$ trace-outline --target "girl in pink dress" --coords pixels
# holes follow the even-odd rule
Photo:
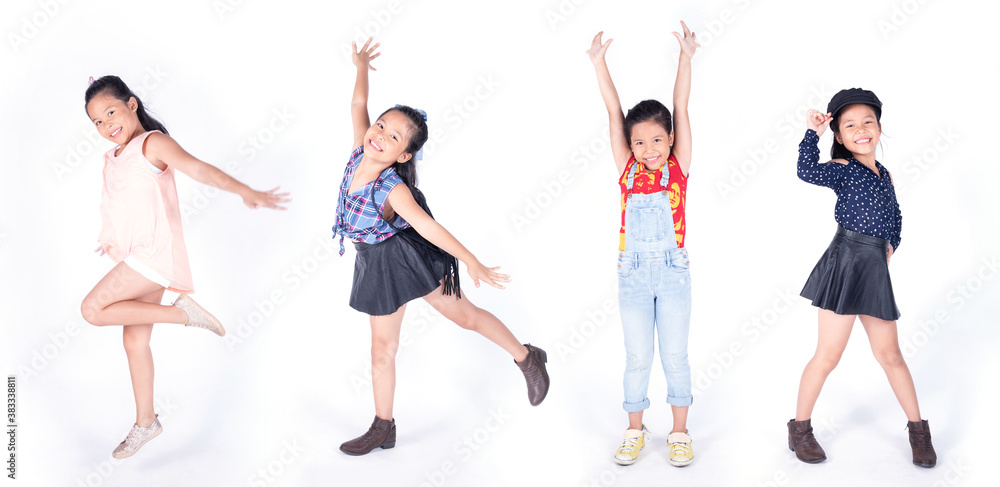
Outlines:
[[[280,204],[290,201],[287,193],[276,193],[278,187],[265,192],[255,191],[216,168],[190,155],[168,135],[164,125],[148,115],[139,99],[118,76],[106,76],[92,81],[85,94],[85,108],[100,135],[118,145],[105,155],[101,209],[102,223],[97,252],[111,257],[117,264],[82,301],[81,314],[86,321],[96,326],[122,325],[124,346],[127,356],[136,404],[136,421],[128,436],[112,453],[116,459],[130,456],[162,430],[153,408],[153,363],[149,343],[154,323],[176,323],[208,329],[221,336],[226,333],[220,322],[187,296],[193,288],[183,234],[174,177],[175,168],[199,182],[240,195],[247,207],[285,209]],[[161,300],[165,289],[181,293],[172,306],[163,306]]]

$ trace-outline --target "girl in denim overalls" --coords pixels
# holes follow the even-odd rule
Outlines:
[[[618,264],[619,286],[619,304],[626,348],[626,367],[624,378],[625,408],[630,424],[613,459],[620,465],[633,464],[643,446],[648,432],[642,423],[643,411],[650,406],[647,391],[653,356],[654,333],[658,340],[661,360],[668,382],[667,402],[671,405],[674,425],[668,438],[670,463],[675,466],[687,466],[693,459],[692,441],[686,428],[688,408],[692,402],[690,371],[687,356],[687,347],[691,302],[691,287],[687,251],[683,246],[685,230],[684,209],[687,175],[691,157],[691,133],[687,109],[691,80],[691,59],[698,45],[693,34],[682,21],[683,35],[674,31],[681,49],[673,95],[674,111],[672,124],[670,111],[658,101],[646,100],[639,103],[625,116],[604,58],[612,38],[602,44],[602,31],[595,36],[588,54],[595,66],[602,96],[609,113],[611,143],[621,185],[623,214]]]

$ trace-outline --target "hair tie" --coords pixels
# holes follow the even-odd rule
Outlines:
[[[89,78],[88,85],[92,84],[95,80],[93,76],[90,76]]]
[[[414,158],[418,161],[422,160],[423,148],[420,148],[414,156]],[[426,123],[427,120],[427,113],[423,110],[416,108],[414,108],[423,118]],[[400,104],[395,104],[395,108],[402,107],[405,105]]]

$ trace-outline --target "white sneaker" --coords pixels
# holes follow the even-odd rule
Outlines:
[[[224,336],[226,332],[219,320],[208,312],[186,294],[180,294],[172,305],[179,308],[186,312],[189,321],[184,325],[207,329],[220,336]]]
[[[674,466],[681,467],[686,466],[693,461],[692,438],[686,433],[676,432],[670,434],[667,439],[669,450],[669,457],[670,463]]]
[[[129,457],[135,453],[147,442],[160,434],[162,430],[162,426],[158,420],[157,414],[152,424],[147,427],[141,427],[136,424],[134,425],[124,441],[114,450],[112,456],[117,459],[121,459]]]
[[[620,465],[630,465],[635,462],[640,450],[644,447],[645,439],[649,433],[644,424],[641,430],[635,429],[627,429],[623,436],[623,442],[621,446],[616,452],[613,460]]]

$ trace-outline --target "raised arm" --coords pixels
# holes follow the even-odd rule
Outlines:
[[[587,52],[595,68],[600,91],[609,115],[610,139],[613,156],[615,160],[618,175],[622,174],[627,163],[632,154],[629,142],[624,132],[624,115],[619,97],[605,60],[605,54],[613,38],[602,43],[603,30],[593,38],[591,47]]]
[[[803,139],[799,145],[799,155],[797,165],[797,172],[800,179],[806,182],[839,190],[843,180],[845,160],[835,159],[826,163],[820,163],[820,151],[818,147],[819,139],[829,125],[832,118],[830,113],[823,113],[816,110],[809,110],[806,117],[807,129]]]
[[[357,68],[356,82],[351,105],[351,112],[354,131],[354,142],[352,147],[358,147],[364,144],[364,135],[371,125],[367,104],[369,87],[368,72],[377,70],[371,65],[371,61],[380,56],[380,52],[375,52],[381,43],[371,44],[373,39],[369,38],[358,52],[356,43],[352,41],[352,60]]]
[[[389,193],[387,198],[389,204],[394,211],[405,220],[422,236],[430,242],[465,263],[468,273],[473,280],[476,287],[480,287],[480,280],[484,281],[494,287],[504,289],[503,283],[510,282],[510,276],[496,272],[499,267],[487,268],[473,254],[442,226],[425,212],[415,201],[408,187],[403,184],[397,184]]]
[[[245,205],[254,209],[264,207],[283,210],[287,208],[280,204],[290,203],[289,193],[276,193],[279,187],[263,192],[254,190],[216,167],[194,157],[185,150],[170,136],[160,133],[153,133],[145,139],[143,154],[154,165],[160,168],[171,166],[197,181],[240,196],[243,200]]]
[[[682,20],[683,36],[677,32],[673,32],[680,45],[680,54],[677,75],[674,86],[673,97],[673,108],[674,142],[672,153],[677,160],[683,173],[687,175],[691,164],[692,140],[688,106],[691,87],[691,60],[696,50],[700,45],[696,42],[694,32],[693,34]]]

